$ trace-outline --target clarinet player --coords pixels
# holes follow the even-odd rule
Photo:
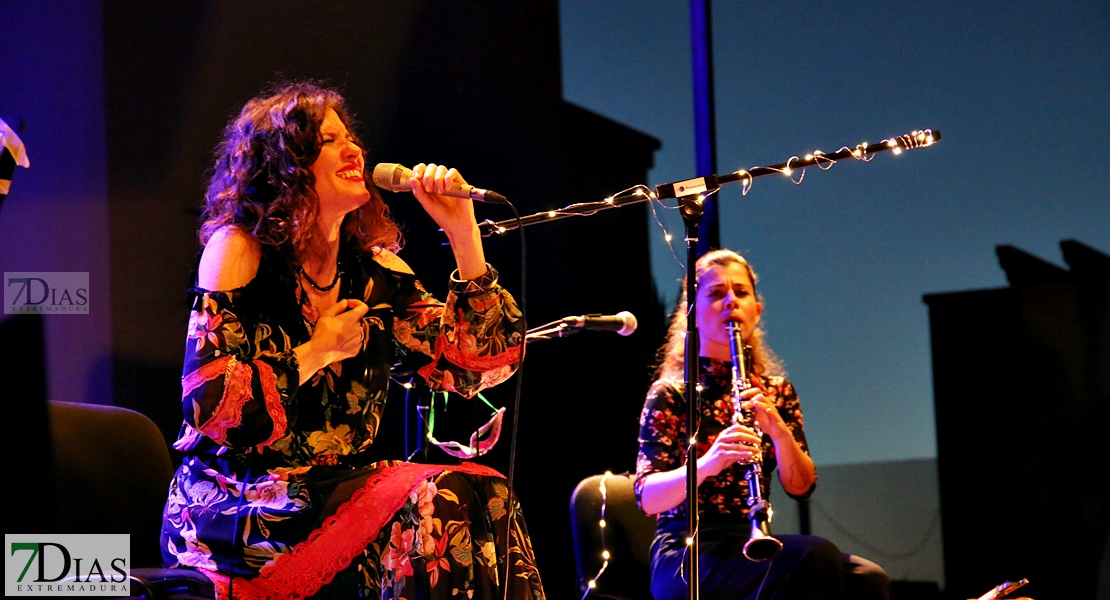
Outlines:
[[[702,600],[829,599],[890,599],[890,580],[879,564],[844,553],[827,539],[803,535],[773,535],[783,546],[773,557],[753,559],[743,549],[753,532],[749,522],[747,470],[758,464],[763,498],[769,500],[771,476],[777,469],[781,486],[788,496],[801,499],[813,493],[818,477],[806,443],[799,399],[776,357],[766,344],[760,322],[763,306],[756,292],[756,276],[747,261],[737,253],[722,249],[707,253],[696,262],[696,322],[699,344],[698,440],[699,595]],[[688,435],[684,389],[684,358],[687,303],[684,292],[678,303],[640,419],[639,448],[634,488],[641,510],[656,517],[656,534],[651,548],[652,568],[651,590],[656,600],[681,600],[689,594],[685,574],[687,529],[685,452]],[[730,324],[738,326],[749,352],[748,386],[734,395]],[[753,421],[734,420],[734,399]]]

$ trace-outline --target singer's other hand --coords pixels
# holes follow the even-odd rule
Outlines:
[[[412,168],[413,176],[410,180],[412,191],[425,210],[448,236],[464,233],[469,235],[470,229],[477,227],[472,200],[443,195],[445,191],[451,188],[452,184],[467,184],[458,170],[441,165],[421,163]]]
[[[363,302],[353,299],[340,299],[338,302],[321,312],[314,327],[310,340],[297,348],[297,355],[300,368],[300,379],[302,384],[323,367],[356,355],[361,351],[364,338],[364,331],[361,319],[367,312],[369,307]]]

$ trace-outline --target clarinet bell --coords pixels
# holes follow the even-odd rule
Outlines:
[[[782,548],[782,542],[774,537],[764,534],[757,526],[753,526],[752,530],[752,534],[750,538],[743,547],[743,554],[749,560],[755,562],[761,562],[772,559],[778,555]]]
[[[768,524],[771,518],[771,508],[767,500],[762,499],[749,510],[751,529],[749,540],[743,545],[743,553],[746,558],[754,562],[761,562],[777,557],[783,546],[782,542],[770,535]]]

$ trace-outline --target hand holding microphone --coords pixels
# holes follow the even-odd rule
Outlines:
[[[407,192],[412,191],[411,179],[415,175],[413,171],[399,164],[391,163],[380,163],[375,166],[372,176],[372,180],[377,187],[395,192]],[[453,181],[439,193],[449,196],[470,199],[490,203],[507,203],[506,197],[492,191],[474,187],[466,183],[459,177],[457,181]]]
[[[485,273],[487,265],[481,243],[481,237],[475,216],[473,202],[465,200],[471,196],[492,197],[492,193],[485,190],[477,190],[465,182],[456,169],[434,164],[418,164],[411,170],[396,164],[376,164],[371,180],[379,187],[393,191],[411,191],[424,209],[446,235],[457,263],[459,276],[465,279],[473,279]]]

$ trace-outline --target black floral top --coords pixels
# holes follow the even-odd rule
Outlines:
[[[372,255],[344,248],[341,252],[340,298],[359,298],[371,307],[362,319],[364,352],[319,370],[302,386],[293,348],[309,340],[317,317],[295,277],[282,268],[284,262],[264,255],[255,278],[244,287],[226,292],[194,289],[182,383],[183,426],[175,446],[184,456],[170,489],[164,517],[162,549],[167,565],[189,566],[249,577],[257,574],[311,534],[337,482],[349,478],[367,462],[362,453],[378,435],[391,373],[397,367],[423,375],[432,390],[452,391],[468,397],[513,375],[523,352],[524,322],[516,302],[496,281],[496,270],[474,281],[453,281],[445,303],[433,298],[413,275],[390,270],[375,262]]]
[[[643,480],[649,473],[673,470],[684,466],[687,440],[686,407],[683,382],[661,378],[650,387],[640,419],[639,448],[636,466],[635,493],[640,502]],[[718,528],[747,533],[749,526],[747,519],[748,484],[744,475],[749,466],[739,463],[723,469],[718,475],[706,479],[698,488],[699,523],[702,528]],[[732,363],[702,358],[700,360],[700,408],[699,457],[707,451],[721,431],[732,423],[733,411],[731,391]],[[764,390],[764,394],[774,400],[780,414],[804,452],[808,453],[799,398],[791,383],[782,377],[764,377],[755,373],[750,383]],[[685,532],[687,525],[686,502],[657,515],[657,530],[673,533]],[[772,439],[764,433],[763,439],[762,496],[769,500],[771,475],[777,466]],[[801,497],[808,497],[813,491],[812,487]]]

